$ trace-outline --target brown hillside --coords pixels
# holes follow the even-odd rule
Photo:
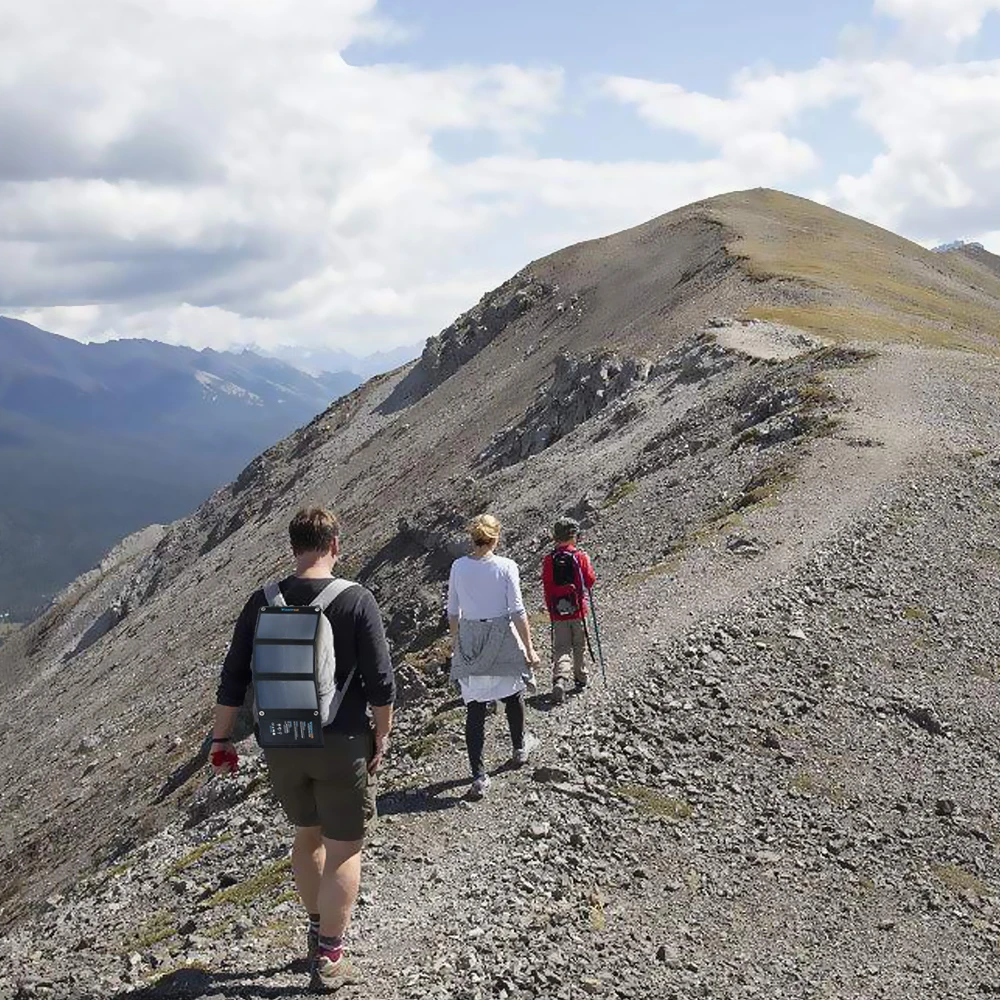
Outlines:
[[[981,265],[1000,278],[1000,256],[989,251],[980,245],[974,244],[966,244],[949,252],[948,256],[959,256]]]
[[[838,340],[855,338],[968,348],[994,353],[998,345],[999,275],[962,256],[937,254],[890,232],[803,199],[774,191],[741,193],[713,201],[709,210],[736,235],[726,245],[751,276],[773,284],[793,280],[807,295],[806,302],[782,306],[756,305],[749,311],[754,315],[786,322]]]
[[[830,925],[829,899],[859,899],[857,870],[893,895],[907,890],[876,834],[908,793],[921,873],[972,848],[934,815],[934,797],[977,802],[981,756],[999,750],[987,718],[996,701],[980,644],[949,631],[954,621],[982,623],[992,600],[996,506],[992,469],[1000,279],[980,262],[937,255],[883,230],[795,197],[758,190],[703,201],[624,232],[573,246],[531,263],[430,341],[418,362],[370,381],[262,455],[186,520],[133,539],[66,591],[47,614],[0,645],[0,810],[9,826],[0,857],[0,923],[13,925],[56,889],[94,895],[98,924],[115,908],[115,871],[133,864],[148,877],[151,909],[187,905],[157,893],[173,878],[146,866],[140,846],[153,836],[207,837],[212,810],[266,809],[257,783],[220,804],[202,766],[215,686],[233,620],[250,590],[286,571],[286,521],[307,500],[331,504],[345,517],[345,572],[372,588],[383,607],[403,690],[399,733],[385,779],[386,808],[434,797],[426,789],[463,774],[442,666],[443,589],[468,516],[489,508],[504,520],[504,549],[518,560],[541,635],[537,573],[552,518],[569,510],[582,519],[597,561],[610,657],[608,691],[591,690],[566,718],[532,715],[554,764],[573,759],[575,792],[553,811],[602,807],[564,827],[589,847],[545,900],[581,899],[584,911],[635,924],[612,948],[661,978],[622,996],[646,996],[673,974],[642,936],[642,921],[659,928],[665,894],[715,941],[725,922],[700,887],[729,885],[737,856],[773,915],[801,905]],[[411,856],[508,836],[512,853],[523,854],[522,805],[534,786],[522,773],[495,814],[406,815],[392,828]],[[943,903],[917,931],[898,961],[979,960],[988,932],[959,947],[966,925]],[[400,875],[392,898],[432,955],[435,909],[491,875],[443,857],[436,862],[458,888],[416,901],[405,894],[425,876]],[[814,862],[823,877],[771,877],[773,843],[857,862]],[[648,900],[640,883],[613,879],[602,844],[623,844],[659,884]],[[693,880],[660,866],[704,833],[712,867]],[[733,969],[760,945],[748,888],[747,914],[727,931]],[[929,704],[962,720],[945,761],[930,746]],[[370,932],[393,968],[424,960],[392,951],[418,939],[408,927]],[[244,867],[281,851],[252,813]],[[914,550],[907,532],[940,516],[976,544],[955,545],[929,527]],[[587,970],[609,957],[576,932],[562,943]],[[890,918],[875,906],[850,918],[861,940]],[[25,923],[25,954],[46,923]],[[563,917],[545,916],[538,934],[557,933]],[[931,577],[969,583],[938,594]],[[989,855],[976,878],[1000,878]],[[393,979],[384,996],[416,996]],[[771,945],[798,932],[774,925]],[[161,964],[184,957],[179,937]],[[883,776],[879,761],[906,761]],[[981,351],[973,360],[943,346]],[[844,995],[865,995],[853,978]],[[86,946],[71,965],[90,962]]]

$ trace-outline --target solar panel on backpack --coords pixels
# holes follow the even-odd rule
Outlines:
[[[323,743],[319,695],[316,676],[318,635],[323,609],[316,607],[267,606],[260,610],[255,631],[252,664],[258,741],[262,747],[321,747]]]

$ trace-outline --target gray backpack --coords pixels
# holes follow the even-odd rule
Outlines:
[[[325,611],[340,594],[357,584],[339,578],[330,583],[308,606],[288,606],[277,583],[270,583],[263,588],[268,605],[259,611],[255,629],[252,660],[255,717],[258,743],[263,747],[323,747],[322,729],[334,720],[354,675],[354,668],[339,689],[336,682],[336,662],[332,629]]]

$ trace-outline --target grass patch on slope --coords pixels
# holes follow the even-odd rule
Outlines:
[[[902,315],[818,302],[809,305],[795,306],[757,306],[746,310],[746,318],[766,320],[791,326],[834,340],[871,340],[883,342],[908,342],[934,347],[971,349],[990,354],[1000,354],[1000,344],[983,341],[988,313],[982,313],[983,333],[955,326],[943,320],[938,324]],[[996,328],[1000,333],[1000,323]]]
[[[246,906],[266,893],[284,884],[291,870],[291,858],[283,858],[267,866],[249,879],[216,892],[202,904],[205,909],[227,904]]]
[[[174,915],[166,910],[159,910],[152,915],[136,932],[129,942],[129,947],[135,949],[145,949],[177,935],[178,931]]]
[[[976,876],[956,864],[935,865],[933,869],[934,873],[941,883],[953,892],[965,892],[980,898],[994,895],[992,888]]]
[[[967,348],[991,354],[1000,353],[1000,278],[982,265],[955,255],[936,254],[893,233],[810,201],[773,191],[754,191],[718,198],[708,214],[734,234],[725,247],[752,279],[761,282],[792,279],[817,298],[814,302],[763,304],[747,310],[747,317],[785,323],[834,340],[859,339],[914,342],[930,346]]]
[[[628,480],[618,483],[611,489],[602,504],[602,508],[608,508],[613,506],[630,496],[637,491],[639,484],[633,480]]]
[[[168,870],[168,876],[176,875],[195,864],[207,853],[214,848],[232,839],[233,833],[226,831],[214,839],[197,846],[173,864]]]
[[[690,818],[693,814],[693,807],[686,800],[667,795],[655,789],[642,785],[629,784],[620,786],[617,790],[621,795],[633,802],[638,810],[647,815],[674,820],[684,820]]]

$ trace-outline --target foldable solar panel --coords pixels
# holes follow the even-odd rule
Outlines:
[[[321,747],[323,743],[316,675],[316,641],[321,609],[311,606],[302,607],[268,606],[260,610],[255,631],[252,666],[258,739],[262,747]]]

